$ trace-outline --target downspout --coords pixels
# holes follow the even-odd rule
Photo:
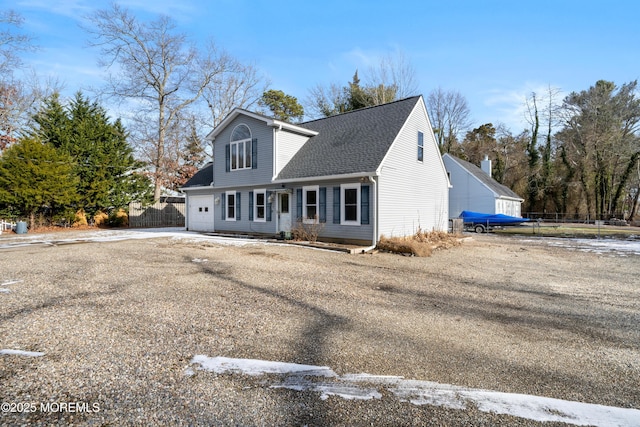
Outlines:
[[[368,247],[362,248],[362,253],[369,252],[377,247],[378,235],[378,205],[377,207],[378,195],[377,182],[373,176],[368,176],[369,181],[373,186],[373,216],[373,228],[372,245]]]

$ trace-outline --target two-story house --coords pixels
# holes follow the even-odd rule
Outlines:
[[[320,223],[319,239],[375,244],[381,236],[409,236],[419,230],[446,230],[448,225],[448,202],[449,180],[431,128],[423,98],[417,96],[382,105],[358,110],[295,125],[241,109],[235,109],[206,138],[213,143],[214,162],[207,165],[182,187],[187,197],[186,229],[198,231],[233,232],[274,235],[290,231],[298,221]]]

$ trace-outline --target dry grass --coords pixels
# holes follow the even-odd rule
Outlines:
[[[393,253],[408,254],[420,257],[429,257],[434,250],[445,249],[460,245],[460,236],[438,231],[426,232],[419,229],[414,235],[402,237],[389,237],[381,236],[377,249]]]

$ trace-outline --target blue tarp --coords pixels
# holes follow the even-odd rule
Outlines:
[[[515,217],[502,214],[488,214],[469,211],[462,211],[459,217],[463,219],[464,224],[481,224],[487,226],[513,225],[531,221],[527,218]]]

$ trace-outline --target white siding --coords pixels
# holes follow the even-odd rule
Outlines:
[[[452,187],[450,193],[449,215],[453,218],[458,217],[463,210],[492,214],[497,213],[497,202],[495,193],[489,189],[463,167],[453,160],[445,157],[445,161],[450,174],[451,183]]]
[[[297,134],[284,130],[278,130],[275,137],[276,141],[275,146],[276,154],[273,177],[277,176],[284,167],[309,139],[309,137]]]
[[[484,184],[465,168],[456,161],[447,155],[442,158],[449,173],[452,186],[450,193],[449,215],[452,218],[458,217],[463,210],[492,214],[503,214],[517,217],[521,217],[521,200],[517,200],[506,196],[501,197],[490,188]]]
[[[438,230],[447,231],[449,218],[448,179],[427,114],[423,99],[417,104],[386,156],[381,165],[378,189],[379,193],[378,215],[379,219],[378,235],[395,236],[411,235],[419,229],[426,231]],[[424,133],[424,156],[422,162],[418,161],[418,131]]]

